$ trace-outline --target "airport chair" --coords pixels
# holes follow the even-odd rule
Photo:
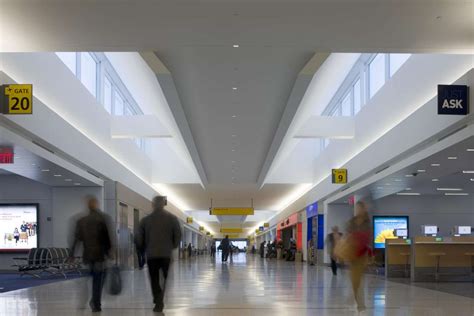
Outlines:
[[[37,263],[38,259],[37,256],[39,256],[39,252],[38,248],[32,248],[29,252],[27,257],[17,257],[13,258],[14,264],[13,266],[18,268],[19,273],[20,271],[20,276],[23,276],[25,274],[29,274],[39,278],[39,274],[32,273],[32,271],[37,270],[38,262]]]
[[[440,252],[431,252],[433,253],[429,253],[428,255],[435,258],[436,259],[436,263],[434,277],[435,275],[435,281],[437,282],[439,281],[440,271],[439,272],[440,267],[440,263],[441,257],[446,256],[446,253]]]

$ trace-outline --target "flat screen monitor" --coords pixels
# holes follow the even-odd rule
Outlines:
[[[408,229],[395,229],[395,235],[396,237],[400,237],[404,238],[408,237]]]
[[[38,247],[38,209],[39,209],[37,204],[0,204],[0,252],[21,252],[28,251],[29,249]]]
[[[472,227],[470,226],[457,226],[456,229],[456,233],[460,235],[471,235],[472,231]]]
[[[373,216],[374,249],[385,249],[385,239],[394,239],[398,238],[396,234],[396,230],[406,230],[406,234],[408,237],[409,221],[408,216]]]
[[[423,234],[426,235],[437,235],[438,231],[438,227],[434,225],[427,225],[423,226]]]

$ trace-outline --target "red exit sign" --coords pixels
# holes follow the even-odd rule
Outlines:
[[[13,164],[14,162],[14,153],[12,148],[8,147],[0,147],[0,164]]]

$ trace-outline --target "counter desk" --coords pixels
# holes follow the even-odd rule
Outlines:
[[[385,277],[410,277],[411,255],[411,239],[387,239],[385,242]]]
[[[415,282],[446,281],[454,282],[459,281],[473,281],[474,272],[474,237],[469,236],[461,237],[423,237],[412,238],[411,253],[411,280]]]

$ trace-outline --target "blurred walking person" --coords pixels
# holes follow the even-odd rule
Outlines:
[[[222,262],[227,262],[229,256],[230,248],[230,243],[228,235],[226,235],[224,239],[221,241],[220,246],[220,247],[222,251]]]
[[[109,229],[111,222],[110,217],[99,210],[99,201],[94,197],[89,197],[87,202],[89,213],[77,221],[74,234],[74,240],[71,249],[71,261],[73,261],[76,248],[80,242],[83,244],[83,253],[82,258],[84,263],[88,265],[92,276],[92,297],[89,304],[93,312],[101,312],[101,296],[103,288],[105,275],[105,263],[107,258],[112,259],[112,239],[110,234],[111,230]]]
[[[260,257],[263,258],[264,258],[265,254],[265,249],[266,241],[263,241],[260,245],[259,251],[260,253]]]
[[[165,285],[171,261],[172,250],[178,247],[181,239],[181,228],[178,219],[172,214],[167,212],[164,208],[167,204],[167,199],[163,196],[156,196],[152,202],[153,212],[141,220],[135,241],[138,249],[144,249],[146,255],[152,292],[155,306],[153,312],[162,312],[164,305]],[[160,271],[162,272],[164,280],[162,288],[160,284]]]
[[[332,226],[332,232],[327,235],[326,240],[327,247],[331,262],[331,267],[333,275],[336,276],[337,274],[337,259],[334,252],[336,246],[341,239],[343,234],[339,232],[339,228],[338,226],[334,226],[333,228]]]
[[[365,310],[365,299],[363,285],[363,275],[366,269],[368,262],[368,257],[371,253],[370,242],[370,220],[366,204],[362,201],[356,202],[355,215],[349,222],[347,226],[347,237],[351,243],[354,251],[352,260],[350,262],[350,274],[354,295],[358,310],[361,311]]]
[[[210,251],[212,259],[213,258],[215,258],[216,252],[216,247],[214,243],[211,245],[211,251]]]

